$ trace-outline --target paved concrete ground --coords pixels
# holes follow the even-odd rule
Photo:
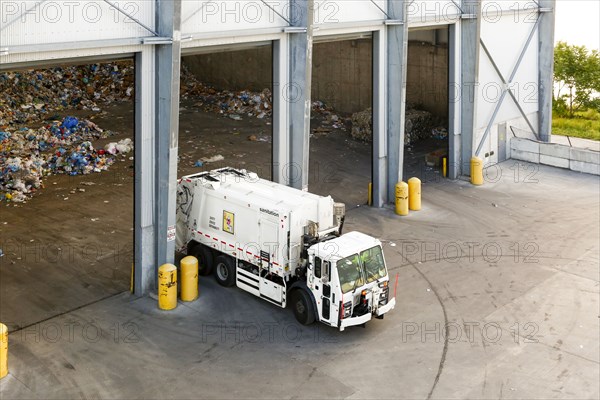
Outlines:
[[[383,320],[372,321],[364,328],[351,328],[342,333],[318,324],[305,328],[297,325],[290,310],[282,310],[236,289],[222,289],[211,278],[201,280],[199,300],[180,305],[174,312],[160,312],[152,298],[135,299],[125,292],[10,334],[10,375],[0,382],[0,398],[327,398],[555,398],[599,398],[599,330],[600,178],[563,170],[508,161],[488,172],[488,183],[476,188],[465,182],[432,181],[423,185],[424,209],[402,219],[389,211],[357,207],[349,210],[345,230],[360,230],[383,239],[391,276],[398,276],[397,307]]]

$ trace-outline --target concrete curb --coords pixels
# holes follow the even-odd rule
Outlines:
[[[572,147],[560,144],[540,142],[535,140],[520,138],[512,138],[510,143],[511,149],[511,158],[514,159],[539,164],[547,165],[595,175],[600,175],[600,152],[584,149]]]

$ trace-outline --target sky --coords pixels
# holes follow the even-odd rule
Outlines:
[[[577,45],[584,45],[589,49],[600,49],[600,0],[556,0],[556,16],[555,41],[564,41],[570,44]]]

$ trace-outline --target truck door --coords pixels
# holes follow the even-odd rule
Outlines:
[[[321,257],[315,256],[309,256],[311,267],[309,273],[309,286],[315,298],[321,322],[329,322],[332,318],[332,303],[335,304],[332,300],[332,292],[329,280],[330,274],[330,263],[321,259]]]
[[[260,258],[259,263],[260,267],[259,276],[259,288],[260,296],[265,299],[273,302],[283,307],[286,305],[283,299],[284,284],[282,279],[273,269],[273,259],[277,257],[278,247],[278,224],[266,219],[261,219],[259,223],[260,227],[259,232]]]

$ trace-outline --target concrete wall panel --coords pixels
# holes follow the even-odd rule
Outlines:
[[[555,157],[543,154],[540,154],[540,164],[541,164],[562,168],[569,168],[570,164],[568,157],[567,159],[559,157]]]
[[[372,106],[372,41],[367,39],[318,43],[314,45],[313,72],[313,99],[322,101],[343,113],[352,113],[363,110]],[[271,72],[271,46],[264,46],[253,49],[184,57],[184,64],[202,81],[222,89],[239,90],[261,90],[270,86]],[[448,118],[448,48],[444,45],[434,46],[429,43],[412,40],[409,44],[407,87],[407,100],[442,118]]]
[[[195,56],[188,56],[183,58],[183,64],[202,82],[215,87],[233,90],[244,90],[261,91],[266,88],[270,88],[272,84],[272,51],[271,46],[261,46],[253,49],[213,53]]]
[[[568,169],[574,171],[597,175],[600,175],[600,153],[595,151],[580,148],[576,148],[560,144],[551,144],[538,141],[519,138],[513,138],[510,145],[511,149],[511,158],[524,161],[543,164]]]
[[[416,105],[434,114],[443,118],[448,118],[448,48],[442,45],[438,46],[423,42],[409,41],[408,52],[407,93],[407,102],[412,105]]]

